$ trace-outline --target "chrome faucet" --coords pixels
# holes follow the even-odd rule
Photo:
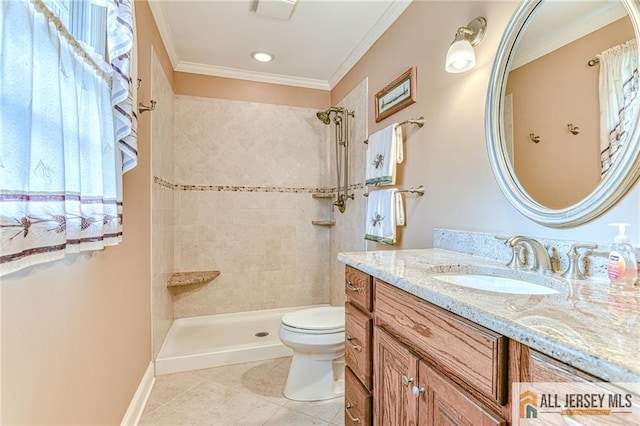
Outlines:
[[[533,255],[533,265],[531,268],[532,271],[536,271],[542,273],[554,273],[550,256],[545,247],[535,239],[523,236],[514,236],[506,240],[505,244],[508,244],[514,251],[514,257],[517,256],[519,250],[515,249],[519,244],[524,243],[531,247]],[[508,265],[514,266],[510,264]]]

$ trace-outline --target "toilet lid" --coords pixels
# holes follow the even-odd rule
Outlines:
[[[345,312],[344,307],[318,307],[291,312],[283,315],[282,319],[282,323],[290,327],[309,330],[327,330],[325,331],[343,330],[345,323]]]

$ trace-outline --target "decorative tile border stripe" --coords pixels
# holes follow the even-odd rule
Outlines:
[[[177,189],[177,185],[173,184],[168,181],[156,176],[154,176],[154,183],[157,184],[162,187],[169,189]]]
[[[336,188],[288,187],[264,186],[244,186],[222,185],[189,185],[175,184],[154,175],[154,183],[164,188],[183,191],[219,192],[265,192],[288,193],[336,193]],[[365,188],[362,183],[348,185],[351,190]]]

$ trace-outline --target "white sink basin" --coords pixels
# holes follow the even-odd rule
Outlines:
[[[560,293],[556,290],[545,286],[516,279],[509,278],[475,274],[448,274],[446,275],[435,275],[434,278],[452,284],[465,287],[494,292],[516,294],[539,295],[546,295]]]

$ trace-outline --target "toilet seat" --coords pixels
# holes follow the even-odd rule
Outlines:
[[[344,307],[317,307],[288,313],[282,316],[281,325],[287,331],[310,334],[326,334],[339,333],[344,331],[345,318]]]

